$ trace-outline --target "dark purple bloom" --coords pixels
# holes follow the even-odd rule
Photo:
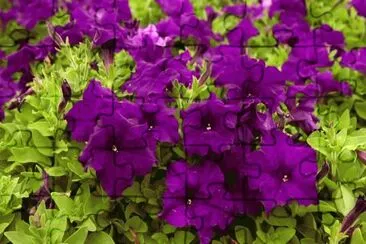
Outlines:
[[[194,166],[189,166],[184,162],[178,162],[172,163],[169,167],[166,179],[166,190],[163,197],[163,210],[160,216],[170,224],[177,227],[183,227],[194,226],[197,230],[202,244],[209,244],[213,234],[214,227],[223,230],[230,224],[232,217],[232,202],[226,199],[227,195],[224,188],[224,176],[217,165],[209,160]]]
[[[97,122],[98,118],[102,115],[112,115],[114,109],[116,109],[116,104],[117,98],[113,95],[111,90],[102,87],[99,81],[91,80],[83,95],[83,99],[74,104],[71,110],[65,115],[65,119],[67,120],[69,128],[72,134],[72,139],[79,141],[88,141],[90,135],[93,131],[93,129]]]
[[[322,167],[318,173],[316,179],[317,177],[317,181],[319,181],[328,175],[329,171],[330,171],[330,167],[328,162],[326,161],[325,161],[322,166]]]
[[[125,41],[129,51],[138,65],[142,62],[154,63],[158,62],[161,58],[167,58],[171,57],[171,53],[168,47],[168,43],[171,38],[169,37],[161,37],[157,31],[156,25],[150,25],[143,29],[139,29],[134,33],[127,37]]]
[[[354,208],[347,214],[343,220],[341,228],[341,232],[344,232],[349,235],[352,235],[352,226],[359,217],[360,215],[366,211],[366,200],[359,198],[356,203]]]
[[[167,107],[162,103],[145,102],[141,103],[126,102],[126,101],[117,106],[122,110],[123,110],[123,114],[126,118],[134,120],[139,124],[145,124],[147,129],[144,133],[144,135],[148,141],[154,144],[158,141],[162,142],[177,143],[179,139],[178,127],[179,127],[177,119],[175,117],[175,110]]]
[[[272,3],[269,10],[269,15],[272,17],[275,13],[279,12],[280,13],[287,12],[285,13],[297,14],[300,16],[305,17],[307,13],[306,5],[305,0],[272,0]]]
[[[321,98],[326,97],[328,93],[333,92],[338,92],[344,96],[348,96],[352,94],[351,88],[348,83],[344,82],[339,82],[334,79],[331,72],[321,72],[310,78],[314,81],[306,85],[294,85],[289,87],[287,91],[287,97],[286,104],[290,112],[288,120],[289,123],[295,124],[303,129],[307,134],[319,128],[316,124],[318,120],[313,113],[317,102]],[[301,98],[297,98],[301,94]]]
[[[189,0],[156,0],[156,1],[160,6],[162,9],[168,16],[180,18],[179,17],[182,15],[186,13],[189,14],[193,14],[193,7]]]
[[[146,124],[139,124],[134,120],[129,119],[124,116],[124,110],[116,108],[111,115],[101,116],[92,133],[89,138],[87,145],[80,157],[80,161],[84,163],[85,166],[94,168],[103,188],[111,198],[120,196],[123,190],[132,185],[135,176],[143,176],[151,171],[152,167],[155,162],[155,151],[151,150],[144,138],[144,134],[148,129]]]
[[[254,168],[252,173],[249,173],[249,186],[253,189],[259,190],[260,194],[260,199],[264,206],[267,213],[277,206],[283,206],[293,200],[297,200],[301,205],[317,204],[318,200],[316,184],[317,166],[316,155],[315,151],[306,145],[297,143],[291,140],[287,135],[280,131],[275,130],[263,137],[263,143],[268,145],[262,145],[260,150],[253,152],[248,155],[248,163]],[[272,142],[272,146],[271,144],[267,141]]]
[[[293,15],[284,13],[280,15],[280,22],[274,25],[272,29],[275,38],[281,43],[285,43],[291,46],[295,46],[303,36],[306,36],[309,32],[310,34],[310,27],[308,23],[300,16],[298,15]]]
[[[127,91],[135,94],[139,99],[143,99],[152,96],[162,100],[167,98],[167,93],[166,93],[174,80],[177,80],[181,83],[188,85],[191,83],[194,72],[187,69],[186,64],[188,60],[186,56],[190,54],[186,52],[177,57],[163,58],[155,63],[141,63],[137,68],[136,72],[132,75],[131,79],[124,84],[122,88]]]
[[[301,47],[295,47],[292,49],[287,61],[283,64],[282,69],[284,75],[285,73],[287,80],[296,82],[298,84],[304,84],[305,81],[319,72],[317,68],[329,67],[333,64],[329,58],[328,53],[325,47],[311,47],[308,45],[313,45],[300,40],[298,46],[305,45]]]
[[[234,145],[231,149],[222,153],[221,158],[217,162],[224,176],[224,182],[225,188],[228,193],[226,199],[232,201],[233,205],[233,212],[237,214],[253,214],[257,213],[260,209],[260,204],[257,200],[258,196],[258,192],[249,189],[248,182],[248,178],[246,174],[246,170],[251,166],[247,164],[246,159],[246,154],[249,153],[249,147],[238,145]]]
[[[351,52],[345,52],[342,56],[341,65],[347,67],[354,69],[364,74],[366,74],[366,48],[358,48],[360,49],[356,49],[349,51]]]
[[[216,153],[220,153],[228,149],[234,143],[237,121],[237,115],[239,111],[239,107],[235,105],[226,105],[212,94],[209,100],[192,104],[186,111],[182,111],[181,114],[183,121],[184,145],[189,155],[197,154],[201,156],[207,155],[210,151],[210,150]]]
[[[317,124],[318,120],[316,116],[313,114],[315,110],[316,103],[319,96],[319,91],[313,83],[309,85],[294,85],[289,87],[287,93],[288,99],[286,100],[286,104],[289,110],[289,117],[287,118],[289,123],[294,124],[302,128],[306,133],[310,133],[318,128]],[[302,96],[298,102],[296,98],[297,94],[302,94]]]
[[[81,1],[75,1],[67,4],[71,16],[75,23],[82,32],[90,37],[94,42],[98,46],[114,39],[121,39],[126,34],[119,23],[129,21],[132,19],[127,0],[104,0],[100,1],[94,0],[83,0]]]
[[[352,0],[352,4],[353,6],[357,11],[358,15],[362,16],[366,18],[366,1],[364,0]]]
[[[226,6],[222,9],[223,12],[228,14],[236,16],[242,18],[246,17],[247,13],[247,5],[243,3],[244,4],[238,4]]]
[[[142,113],[142,120],[148,125],[148,130],[147,134],[150,133],[153,138],[159,141],[164,142],[177,143],[179,139],[178,128],[178,122],[174,114],[176,110],[168,108],[162,104],[148,103],[140,104],[140,108]]]
[[[56,13],[58,7],[57,5],[57,1],[51,0],[14,0],[10,2],[12,3],[12,8],[8,12],[4,13],[0,13],[1,19],[6,23],[12,19],[16,20],[19,24],[23,26],[27,29],[30,30],[40,21],[46,20],[50,17]]]
[[[3,105],[16,95],[18,89],[17,88],[17,84],[8,79],[4,79],[1,74],[1,70],[0,72],[0,121],[3,120],[5,115],[3,109]]]
[[[259,34],[258,30],[257,30],[249,19],[244,19],[239,22],[239,24],[227,33],[227,37],[230,45],[237,46],[242,46],[247,44],[247,42],[250,38]]]
[[[258,111],[257,107],[261,104],[261,100],[257,98],[248,98],[243,101],[241,110],[239,114],[239,118],[237,132],[237,143],[248,145],[253,145],[255,138],[263,133],[267,133],[275,128],[275,124],[272,117],[272,113],[269,110],[265,111]]]
[[[258,63],[253,69],[249,71],[249,75],[242,80],[239,84],[235,84],[227,85],[228,90],[227,99],[240,102],[248,99],[255,98],[260,100],[267,105],[269,110],[273,112],[277,108],[280,103],[285,100],[285,79],[283,75],[277,68],[273,67],[264,67],[264,63]]]

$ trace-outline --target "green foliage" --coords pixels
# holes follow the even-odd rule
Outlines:
[[[355,47],[361,47],[366,45],[366,30],[365,21],[363,17],[358,15],[356,11],[353,7],[348,7],[350,1],[326,0],[310,0],[306,2],[309,10],[307,18],[308,22],[314,27],[318,27],[322,24],[327,24],[335,30],[343,32],[347,48],[351,49]]]
[[[256,27],[260,34],[249,39],[247,49],[249,57],[250,56],[257,59],[261,59],[265,61],[267,65],[274,66],[280,68],[285,61],[287,60],[290,50],[287,46],[278,45],[276,39],[275,39],[271,30],[274,24],[278,23],[278,18],[279,17],[275,16],[271,18],[266,14],[261,18],[256,20],[254,23],[255,29]]]
[[[147,0],[142,2],[138,0],[129,0],[129,4],[132,14],[133,17],[140,21],[140,22],[143,26],[147,26],[149,24],[153,24],[157,22],[163,18],[164,14],[161,9],[159,5],[153,0]]]
[[[226,34],[235,27],[239,22],[240,20],[241,19],[233,15],[227,15],[223,14],[216,18],[214,20],[212,23],[212,30],[216,33],[220,33],[218,34],[224,35]]]

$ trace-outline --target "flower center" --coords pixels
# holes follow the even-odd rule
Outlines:
[[[192,200],[190,199],[187,200],[187,205],[191,205],[192,204]]]
[[[112,151],[114,152],[118,152],[118,150],[116,146],[114,144],[112,147]]]
[[[207,132],[208,131],[212,130],[211,124],[209,122],[206,127]]]
[[[155,127],[153,125],[149,125],[148,129],[149,131],[153,129]]]
[[[288,182],[289,178],[288,175],[284,174],[286,175],[283,175],[282,182],[285,182],[283,183]]]

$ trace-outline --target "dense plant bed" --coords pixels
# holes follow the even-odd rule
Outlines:
[[[241,243],[348,243],[366,243],[366,200],[363,200],[366,188],[366,48],[366,2],[361,0],[346,1],[330,0],[268,0],[264,1],[204,0],[61,0],[1,1],[0,22],[0,243],[102,243],[157,243]]]

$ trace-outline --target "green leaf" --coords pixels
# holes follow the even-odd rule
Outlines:
[[[361,101],[363,102],[355,102],[354,107],[356,112],[358,116],[365,120],[366,120],[366,101]]]
[[[55,202],[58,208],[64,213],[68,215],[72,215],[74,211],[77,206],[75,206],[74,201],[67,196],[63,193],[52,192],[51,194],[52,198]]]
[[[109,235],[105,232],[101,231],[99,232],[91,233],[89,234],[85,243],[86,244],[113,244],[115,243],[110,235]]]
[[[343,113],[339,119],[337,124],[337,128],[338,130],[347,129],[350,127],[350,113],[348,109],[346,109]]]
[[[191,233],[187,231],[177,231],[174,235],[174,236],[173,240],[174,244],[189,244],[194,240],[195,236]]]
[[[354,244],[365,243],[366,241],[363,236],[361,231],[360,228],[356,228],[353,232],[351,239],[351,240],[350,244]]]
[[[248,228],[247,228],[243,226],[235,226],[235,237],[239,244],[252,243],[253,241],[252,236]]]
[[[85,243],[86,237],[87,239],[88,229],[84,227],[82,228],[81,228],[76,231],[64,241],[65,243],[70,244],[81,244]]]
[[[67,171],[62,167],[57,166],[55,167],[48,168],[47,167],[46,172],[49,176],[57,177],[65,175],[67,175]]]
[[[336,137],[336,145],[340,146],[338,147],[343,147],[344,144],[346,140],[347,136],[347,131],[348,129],[346,128],[341,129],[337,134]]]
[[[30,244],[38,244],[36,239],[32,236],[19,231],[10,231],[4,233],[7,238],[14,244],[24,244],[25,240]]]
[[[329,143],[325,138],[319,131],[315,131],[307,138],[307,142],[311,147],[320,152],[324,155],[327,156],[329,155]]]
[[[13,220],[15,216],[14,214],[9,214],[7,215],[0,215],[0,234],[2,234],[5,230],[11,223]]]
[[[165,224],[162,229],[162,232],[166,234],[174,233],[176,229],[174,226],[167,224]]]
[[[281,240],[281,243],[286,243],[290,241],[294,236],[296,232],[296,230],[292,228],[287,228],[279,227],[279,229],[278,227],[273,235],[276,236],[276,239]]]
[[[353,193],[349,188],[344,185],[341,185],[334,193],[333,195],[334,201],[339,212],[343,214],[345,216],[354,208],[356,201],[356,199]]]
[[[144,222],[137,216],[133,216],[133,217],[129,219],[126,221],[126,225],[133,229],[134,231],[138,233],[142,233],[147,232],[148,228],[145,222]]]
[[[156,242],[157,241],[158,244],[169,244],[169,240],[167,236],[163,233],[156,233],[152,235],[152,240],[153,238]]]
[[[36,148],[28,147],[14,147],[9,149],[12,154],[12,156],[10,156],[8,160],[17,162],[22,163],[39,163],[44,165],[48,165],[51,163],[50,158],[47,157],[41,154]]]

